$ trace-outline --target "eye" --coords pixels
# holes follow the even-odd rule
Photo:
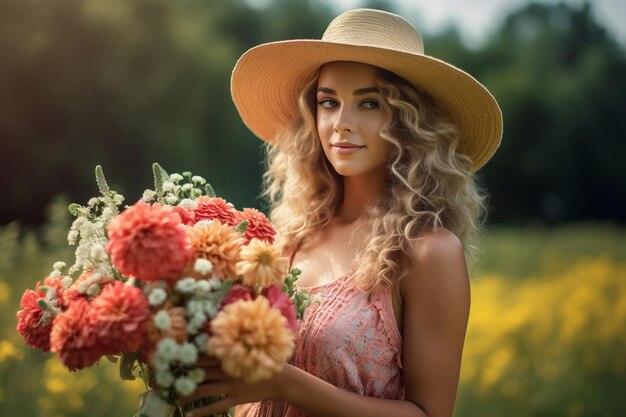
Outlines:
[[[338,102],[332,99],[326,98],[327,99],[323,99],[319,100],[318,104],[320,107],[329,108],[333,108],[338,106]]]
[[[379,103],[378,100],[372,99],[367,99],[369,100],[364,100],[361,104],[361,106],[367,109],[375,109],[379,107]]]

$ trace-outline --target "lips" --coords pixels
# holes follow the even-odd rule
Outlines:
[[[336,143],[332,143],[331,145],[332,147],[343,148],[362,148],[365,146],[358,145],[348,142],[338,142]]]

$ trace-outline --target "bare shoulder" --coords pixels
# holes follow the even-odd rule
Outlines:
[[[412,264],[408,274],[400,282],[400,287],[403,297],[419,294],[428,294],[429,298],[436,297],[462,297],[469,292],[469,280],[463,245],[459,238],[450,231],[444,228],[438,228],[436,231],[423,235],[413,243]]]

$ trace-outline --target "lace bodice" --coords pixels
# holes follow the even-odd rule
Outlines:
[[[290,363],[340,388],[367,396],[390,399],[403,399],[405,393],[403,381],[401,356],[402,339],[393,314],[390,288],[385,286],[376,289],[369,300],[366,294],[354,287],[353,274],[349,273],[335,281],[307,289],[313,301],[305,314],[296,338],[295,350]],[[247,417],[268,417],[272,416],[301,417],[306,415],[291,405],[275,400],[254,404]]]

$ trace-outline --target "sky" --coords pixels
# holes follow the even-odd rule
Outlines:
[[[529,2],[528,0],[395,0],[399,13],[415,24],[419,31],[426,33],[436,33],[453,24],[459,27],[461,34],[466,38],[466,45],[479,44],[495,31],[506,15],[510,12],[521,8]],[[626,47],[626,0],[588,0],[598,21],[610,31],[615,39],[619,41],[621,45]],[[341,11],[361,6],[362,0],[326,0]],[[535,0],[538,2],[550,4],[563,3],[579,6],[583,4],[584,0]]]

